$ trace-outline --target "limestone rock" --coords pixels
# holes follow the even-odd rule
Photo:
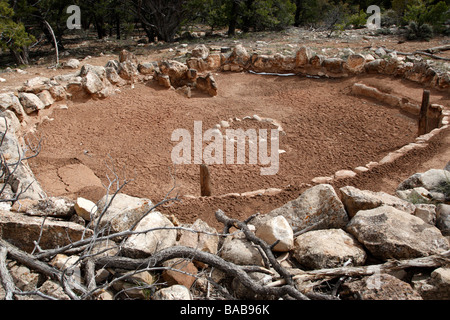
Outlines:
[[[153,211],[143,218],[137,225],[133,231],[143,231],[155,228],[169,228],[165,229],[152,230],[148,232],[135,234],[129,237],[125,242],[123,246],[124,254],[131,257],[146,257],[158,251],[175,245],[177,234],[176,230],[170,228],[174,228],[173,223],[159,212]]]
[[[52,97],[55,101],[59,101],[64,100],[67,98],[67,95],[66,91],[63,86],[59,85],[55,85],[57,86],[52,86],[49,90],[50,93]]]
[[[342,266],[349,261],[351,265],[355,266],[359,265],[363,265],[366,260],[367,256],[361,244],[351,235],[340,229],[328,229],[326,230],[320,230],[310,231],[299,236],[295,240],[294,257],[299,263],[307,268],[312,269],[333,268]]]
[[[430,278],[423,283],[419,285],[417,285],[417,289],[424,299],[425,300],[450,300],[450,268],[446,267],[441,267],[436,269],[431,273]]]
[[[115,68],[111,67],[107,67],[105,68],[106,74],[106,76],[110,83],[115,84],[113,85],[121,86],[125,84],[126,82],[125,80],[120,77]]]
[[[24,84],[23,88],[19,91],[23,91],[29,93],[34,93],[36,94],[44,90],[48,90],[50,88],[51,84],[51,80],[49,78],[38,76],[40,77],[35,77],[27,80]]]
[[[207,59],[207,58],[209,54],[209,49],[203,44],[197,46],[193,49],[192,50],[192,57],[196,58]]]
[[[74,205],[74,208],[77,215],[81,217],[86,221],[90,221],[92,216],[97,212],[97,205],[91,201],[87,199],[80,197],[78,197]]]
[[[172,86],[169,76],[164,74],[157,74],[156,80],[157,79],[159,85],[164,87],[167,88],[171,88]]]
[[[415,210],[415,206],[407,201],[400,199],[396,197],[383,192],[375,192],[368,190],[360,190],[352,186],[345,186],[347,187],[340,188],[341,198],[347,212],[350,218],[354,216],[359,210],[363,210],[372,209],[384,205],[388,205],[407,212],[412,214]]]
[[[293,247],[294,241],[294,237],[292,229],[287,220],[282,216],[277,216],[262,223],[256,230],[256,236],[265,241],[269,245],[271,245],[278,241],[280,242],[274,247],[273,246],[273,251],[283,252],[290,251]]]
[[[389,274],[381,274],[377,273],[373,275],[364,277],[361,279],[351,279],[343,283],[340,295],[343,299],[350,300],[423,300],[419,293],[412,288],[409,284]]]
[[[228,63],[235,64],[233,65],[245,66],[250,59],[250,56],[245,48],[245,47],[240,44],[238,44],[233,48],[232,52],[228,58]]]
[[[450,172],[446,170],[440,169],[431,169],[423,173],[417,173],[411,176],[402,182],[397,189],[400,190],[410,189],[416,187],[423,187],[428,190],[431,190],[439,186],[442,182],[446,182],[450,177]]]
[[[299,67],[303,67],[309,64],[309,62],[312,57],[312,53],[309,47],[302,46],[297,52],[296,55],[296,66]]]
[[[148,75],[152,75],[153,74],[156,69],[157,71],[158,66],[157,62],[143,62],[138,65],[138,71],[142,74]]]
[[[260,253],[257,248],[253,246],[250,242],[244,239],[232,238],[228,237],[224,242],[222,249],[220,252],[220,256],[224,259],[238,265],[257,265],[262,266],[264,265],[263,260]]]
[[[407,259],[435,254],[446,250],[450,247],[447,240],[436,227],[426,223],[421,219],[403,211],[401,211],[390,206],[384,205],[378,208],[367,210],[360,210],[351,220],[345,229],[353,235],[376,257],[383,260],[392,259]]]
[[[340,58],[325,58],[323,61],[322,66],[326,68],[327,71],[334,73],[341,73],[343,70],[344,60],[343,60]]]
[[[435,225],[436,221],[436,206],[433,204],[415,204],[416,208],[413,214],[415,216],[420,218],[425,222],[432,225]]]
[[[103,90],[104,86],[103,82],[100,78],[96,73],[92,71],[88,71],[86,75],[85,75],[83,79],[82,84],[85,90],[90,94],[95,94]]]
[[[124,62],[129,61],[137,65],[139,64],[139,62],[135,54],[129,51],[124,49],[119,54],[119,62]]]
[[[28,267],[14,263],[12,266],[8,266],[8,268],[16,286],[23,291],[29,291],[36,290],[41,281],[42,276],[38,273],[31,271]]]
[[[169,285],[173,285],[177,284],[182,285],[190,289],[196,279],[195,275],[196,276],[198,271],[194,264],[190,260],[186,259],[174,259],[163,262],[163,266],[167,267],[169,268],[162,272],[162,276],[165,282]]]
[[[123,297],[135,299],[148,300],[150,293],[148,289],[155,281],[155,280],[151,273],[147,271],[137,273],[133,274],[126,277],[122,280],[117,281],[113,284],[113,288],[117,291],[121,293]],[[118,276],[123,276],[120,272]]]
[[[218,249],[219,237],[213,234],[218,233],[215,229],[211,227],[205,222],[198,218],[189,228],[199,232],[195,232],[180,230],[180,236],[178,241],[178,245],[185,246],[198,249],[198,250],[214,254],[216,254]]]
[[[126,80],[132,80],[138,76],[138,73],[137,64],[136,64],[129,60],[125,60],[127,61],[120,62],[119,65],[118,73],[120,77]]]
[[[81,239],[82,237],[86,238],[92,235],[92,231],[86,229],[78,224],[66,221],[60,221],[50,218],[46,218],[45,223],[42,222],[44,218],[27,216],[20,213],[14,212],[0,211],[0,237],[21,249],[28,252],[32,251],[35,245],[32,241],[36,241],[40,238],[39,244],[42,249],[53,249],[57,247],[61,247]],[[41,235],[41,229],[43,230]]]
[[[345,63],[344,64],[344,69],[348,70],[351,74],[356,74],[364,72],[364,67],[366,60],[364,56],[360,54],[352,54],[350,55],[349,55]]]
[[[164,288],[157,291],[152,297],[153,300],[192,300],[192,297],[190,293],[189,289],[181,285],[174,285],[167,288]]]
[[[18,97],[13,94],[15,93],[9,92],[7,93],[1,93],[0,96],[0,110],[10,110],[14,111],[17,115],[23,115],[26,113],[25,112],[21,103]]]
[[[446,204],[438,204],[436,208],[436,227],[441,230],[442,234],[445,236],[450,236],[450,205]]]
[[[4,133],[7,131],[15,135],[18,133],[21,128],[21,126],[20,122],[18,118],[14,112],[10,110],[5,110],[1,112],[0,113],[0,132]]]
[[[293,200],[278,208],[273,210],[267,214],[255,218],[252,222],[256,227],[265,220],[281,215],[287,220],[295,232],[311,226],[316,225],[315,229],[340,228],[345,226],[348,222],[348,216],[345,210],[344,206],[331,185],[327,184],[320,184],[308,189],[300,195],[297,199]]]
[[[12,211],[19,212],[32,216],[44,216],[64,218],[69,218],[75,213],[74,206],[74,202],[68,198],[62,197],[48,197],[48,198],[36,200],[28,199],[23,199],[16,201],[11,209]]]
[[[53,104],[54,102],[54,100],[51,94],[48,90],[43,90],[43,91],[37,94],[38,98],[41,100],[45,107],[47,107]]]
[[[41,292],[45,294],[53,297],[57,299],[58,300],[70,300],[70,297],[65,293],[63,288],[60,285],[60,284],[52,280],[46,280],[39,289]]]
[[[80,70],[79,76],[82,78],[86,77],[86,75],[90,72],[92,72],[96,74],[101,81],[103,81],[106,77],[106,72],[105,67],[101,66],[96,66],[88,64],[84,64]]]
[[[73,59],[70,59],[64,63],[63,64],[63,68],[70,69],[75,69],[79,68],[80,64],[80,61],[77,59],[71,58]]]
[[[100,226],[104,226],[108,225],[110,229],[110,232],[119,232],[127,230],[133,225],[148,211],[153,207],[151,200],[142,198],[133,197],[122,193],[117,193],[113,199],[111,195],[106,195],[99,201],[97,213],[95,219],[98,219],[100,214],[105,208],[107,203],[111,202],[109,206],[100,221]]]
[[[218,88],[215,80],[211,73],[209,73],[205,76],[200,76],[197,78],[196,85],[197,89],[203,92],[207,93],[211,96],[216,96]]]
[[[32,112],[38,111],[45,108],[45,106],[43,102],[38,98],[38,96],[33,93],[20,92],[18,96],[21,104],[22,104],[23,108],[27,114],[34,113]]]
[[[159,63],[159,68],[162,74],[169,76],[171,84],[176,87],[183,85],[187,77],[188,66],[180,62],[173,60],[164,60]]]

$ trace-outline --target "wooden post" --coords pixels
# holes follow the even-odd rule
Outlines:
[[[423,95],[421,107],[419,116],[418,129],[418,136],[428,133],[428,111],[430,104],[430,91],[428,90],[423,90]]]
[[[201,196],[211,196],[211,186],[210,175],[209,170],[206,164],[201,164],[200,167],[200,182],[201,192]]]

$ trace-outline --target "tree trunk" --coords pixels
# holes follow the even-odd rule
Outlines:
[[[16,64],[21,65],[28,65],[29,63],[29,51],[27,47],[23,47],[21,51],[10,49],[16,63]]]
[[[294,25],[295,27],[299,27],[301,23],[301,17],[303,9],[303,1],[301,0],[296,0],[296,7]]]
[[[121,27],[120,17],[119,13],[116,13],[116,39],[119,40],[120,40],[121,36],[120,25]]]
[[[233,36],[235,35],[237,22],[239,5],[238,0],[233,0],[229,23],[228,35]]]

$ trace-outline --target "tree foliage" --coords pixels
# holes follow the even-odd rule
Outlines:
[[[394,24],[404,26],[407,30],[428,31],[430,26],[434,34],[449,32],[450,10],[450,0],[365,0],[361,1],[321,0],[69,0],[0,0],[0,28],[1,34],[0,45],[14,53],[17,63],[27,63],[28,46],[36,40],[41,41],[43,35],[49,43],[53,43],[47,23],[53,29],[60,50],[64,50],[64,35],[74,31],[68,30],[66,23],[69,15],[66,11],[69,5],[78,5],[81,10],[81,25],[84,30],[93,29],[99,39],[114,35],[118,39],[125,37],[136,28],[144,31],[149,41],[160,40],[171,42],[181,35],[185,27],[198,24],[210,27],[212,31],[222,29],[232,36],[238,31],[244,32],[281,30],[290,26],[324,28],[329,30],[364,27],[368,15],[366,11],[369,5],[378,5],[382,11],[382,23],[384,27]]]
[[[14,10],[11,8],[6,0],[0,0],[0,46],[5,49],[9,49],[14,56],[15,59],[18,64],[28,64],[28,46],[34,41],[34,37],[26,32],[25,27],[21,22],[16,22]]]

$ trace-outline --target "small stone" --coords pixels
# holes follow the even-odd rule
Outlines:
[[[78,197],[74,206],[76,214],[81,217],[86,221],[90,221],[92,216],[96,213],[97,209],[97,208],[96,204],[91,201],[81,197]]]

